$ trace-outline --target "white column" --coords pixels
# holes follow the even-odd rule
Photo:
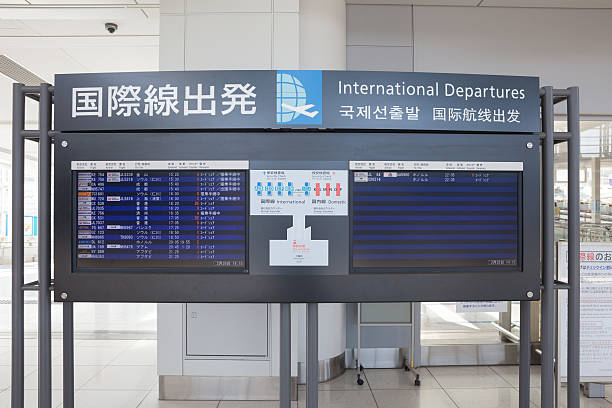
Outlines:
[[[161,0],[159,65],[161,70],[297,69],[299,65],[299,0]],[[192,322],[186,324],[199,324],[186,317],[186,306],[161,304],[158,307],[158,371],[160,375],[217,375],[221,376],[278,375],[279,333],[278,306],[274,305],[270,310],[268,325],[263,325],[257,331],[259,336],[269,333],[269,364],[263,365],[260,359],[248,359],[224,360],[223,369],[214,365],[214,360],[191,361],[187,366],[183,360],[186,331],[179,324],[177,332],[176,322]],[[205,305],[206,315],[217,312],[234,313],[228,324],[240,325],[246,313],[240,312],[250,310],[252,305]],[[218,333],[211,327],[210,336],[215,336],[222,340],[223,333]],[[297,343],[293,344],[293,355],[297,356]],[[296,314],[293,326],[297,334],[297,314]],[[297,374],[297,364],[292,367],[293,375]],[[200,320],[207,321],[203,315]]]
[[[299,64],[299,0],[161,0],[160,33],[160,70],[264,69],[297,69]]]
[[[160,70],[247,69],[330,69],[344,70],[346,66],[346,5],[344,0],[161,0],[160,51]],[[324,304],[319,307],[319,359],[324,360],[345,353],[345,304]],[[179,333],[166,331],[164,322],[160,321],[158,335],[160,339],[176,336]],[[278,351],[272,350],[271,375],[275,375],[278,371],[275,355]],[[301,318],[305,310],[301,307],[293,307],[295,318]],[[159,305],[160,316],[168,320],[170,312],[162,313],[168,305]],[[299,350],[301,350],[306,337],[300,336]],[[271,331],[273,337],[278,332],[272,326]],[[164,374],[164,367],[159,365],[160,374]],[[272,349],[276,348],[276,342],[272,340]],[[171,340],[162,343],[172,344]],[[301,325],[293,324],[296,329]]]
[[[346,0],[300,0],[299,21],[299,48],[300,52],[299,59],[300,69],[346,70]]]
[[[299,69],[346,70],[346,0],[300,0],[299,21]],[[333,303],[335,304],[320,304],[319,309],[319,360],[326,360],[344,353],[346,348],[346,311],[345,304]],[[305,347],[300,343],[300,361],[305,361]],[[304,314],[301,318],[301,324],[305,324],[305,308],[298,309]],[[301,336],[300,340],[305,342],[305,336]]]

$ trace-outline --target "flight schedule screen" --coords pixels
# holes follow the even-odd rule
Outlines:
[[[144,269],[164,267],[168,268],[219,269],[224,270],[246,268],[246,170],[196,169],[198,163],[178,162],[109,162],[101,164],[92,162],[91,169],[73,171],[74,198],[76,202],[74,243],[76,247],[76,268],[133,268]]]
[[[490,269],[516,268],[519,263],[520,172],[479,170],[475,171],[435,170],[424,169],[401,171],[356,171],[352,172],[353,204],[353,267],[358,268],[413,268],[486,267]]]

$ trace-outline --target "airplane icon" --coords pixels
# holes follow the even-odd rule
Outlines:
[[[307,111],[315,105],[311,104],[301,106],[297,106],[295,107],[284,103],[283,102],[281,106],[285,108],[295,112],[299,114],[302,114],[311,118],[315,117],[319,112],[320,111]]]

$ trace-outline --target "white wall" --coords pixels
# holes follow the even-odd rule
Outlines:
[[[541,76],[541,84],[562,88],[576,85],[580,86],[581,113],[591,115],[612,115],[612,79],[612,9],[589,10],[585,9],[509,8],[476,7],[430,7],[414,6],[414,64],[417,71],[500,74]]]
[[[398,5],[347,5],[346,33],[347,41],[346,54],[348,70],[377,70],[400,71],[413,71],[413,65],[412,6]]]
[[[576,85],[580,86],[582,115],[612,116],[612,82],[610,73],[612,68],[612,9],[467,7],[380,5],[348,4],[347,9],[347,65],[348,69],[473,73],[539,76],[542,84],[562,88]]]

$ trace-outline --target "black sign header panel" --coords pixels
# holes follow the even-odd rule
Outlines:
[[[278,70],[274,71],[204,71],[60,74],[55,78],[55,129],[61,131],[220,129],[272,129],[279,128],[413,130],[531,133],[540,132],[539,103],[539,79],[535,77],[459,74],[357,71]]]

